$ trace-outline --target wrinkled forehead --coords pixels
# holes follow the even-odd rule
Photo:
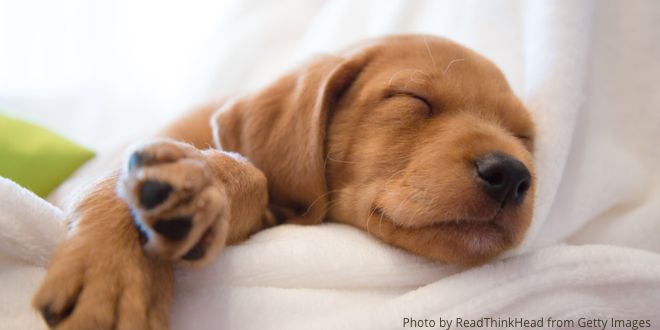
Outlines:
[[[449,92],[453,90],[469,93],[511,92],[505,77],[493,63],[482,56],[471,50],[448,40],[431,37],[421,36],[417,37],[403,37],[384,40],[374,47],[374,55],[371,60],[370,66],[377,70],[371,70],[376,79],[389,85],[421,85],[425,84],[444,89]]]
[[[476,52],[448,40],[431,37],[418,36],[420,37],[404,37],[387,39],[373,47],[373,52],[368,66],[364,73],[365,84],[371,93],[380,93],[384,91],[401,91],[422,96],[450,111],[455,110],[475,112],[486,117],[507,123],[507,126],[514,126],[523,131],[533,131],[533,125],[530,115],[520,101],[512,92],[505,77],[493,63]]]

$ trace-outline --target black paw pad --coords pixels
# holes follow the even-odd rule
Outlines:
[[[206,249],[201,242],[192,248],[184,255],[182,257],[183,260],[192,261],[198,260],[204,257],[206,250]]]
[[[155,223],[153,227],[154,230],[168,239],[174,241],[178,241],[182,240],[187,236],[191,229],[193,224],[190,217],[177,217],[175,218],[160,220]]]
[[[168,198],[172,190],[172,186],[168,183],[150,180],[143,183],[140,189],[139,199],[142,206],[146,208],[146,209],[150,209],[160,204]]]

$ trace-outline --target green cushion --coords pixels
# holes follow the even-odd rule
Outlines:
[[[46,129],[30,123],[0,115],[0,176],[4,176],[29,189],[41,197],[46,196],[79,167],[94,156],[93,152],[66,139]]]

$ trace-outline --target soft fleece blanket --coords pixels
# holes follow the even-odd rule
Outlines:
[[[498,64],[537,119],[539,136],[537,158],[539,182],[534,222],[525,243],[498,261],[473,269],[462,269],[425,260],[388,246],[352,228],[332,224],[314,227],[282,226],[258,234],[239,246],[228,248],[214,264],[200,271],[178,271],[173,313],[173,329],[402,329],[406,318],[435,321],[463,319],[496,318],[544,319],[573,320],[576,328],[580,318],[647,320],[652,327],[660,327],[660,159],[660,112],[656,111],[660,103],[660,3],[653,1],[558,1],[548,2],[488,1],[284,1],[278,2],[238,1],[205,9],[167,10],[198,29],[172,35],[173,40],[212,45],[199,55],[157,53],[183,65],[166,64],[173,78],[167,86],[159,85],[162,90],[184,91],[203,86],[218,94],[259,86],[311,53],[335,50],[353,41],[386,33],[423,32],[449,37],[480,51]],[[0,181],[0,302],[0,329],[38,329],[42,324],[28,307],[52,248],[64,235],[62,211],[5,180]],[[8,78],[0,78],[0,101],[23,111],[24,117],[38,119],[78,140],[92,141],[97,149],[116,141],[102,138],[122,127],[134,131],[146,121],[124,120],[135,107],[145,108],[144,119],[155,113],[175,114],[169,107],[202,97],[193,93],[157,93],[153,90],[138,90],[145,95],[137,104],[134,95],[120,95],[110,79],[107,89],[84,90],[79,99],[62,98],[50,105],[29,101],[35,89],[10,86]],[[47,113],[48,106],[72,105],[70,115],[110,107],[121,110],[113,129],[107,114],[97,119],[83,114],[84,124]],[[156,63],[135,79],[117,79],[122,83],[137,84],[159,68]],[[207,70],[180,73],[190,57]],[[115,44],[101,45],[99,54],[112,54]],[[167,39],[160,50],[170,49],[172,40]],[[163,19],[163,27],[173,23]]]

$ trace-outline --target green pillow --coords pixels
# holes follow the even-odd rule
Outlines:
[[[4,176],[29,189],[41,197],[45,197],[84,163],[94,156],[93,152],[66,139],[46,129],[24,121],[10,118],[0,114],[0,176]]]

